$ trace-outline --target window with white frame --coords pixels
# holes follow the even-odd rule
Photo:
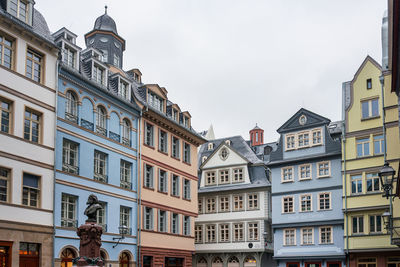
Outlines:
[[[295,135],[293,134],[286,134],[286,141],[285,145],[286,150],[290,150],[295,149]]]
[[[321,210],[330,210],[331,208],[331,193],[329,192],[318,193],[318,209]]]
[[[131,216],[131,208],[122,206],[120,206],[120,226],[124,226],[128,227],[129,231],[129,235],[130,234]]]
[[[153,188],[153,185],[154,167],[150,165],[146,164],[145,164],[144,181],[144,187],[151,188]]]
[[[358,175],[351,175],[351,190],[352,194],[361,194],[362,192],[362,175],[360,174]]]
[[[123,98],[127,100],[129,100],[129,84],[121,79],[122,78],[119,78],[118,95]]]
[[[179,196],[180,194],[180,192],[179,187],[180,189],[179,177],[178,175],[172,174],[172,179],[171,190],[171,194],[174,196]]]
[[[124,160],[121,160],[120,163],[120,186],[121,188],[130,189],[132,188],[132,181],[131,177],[132,171],[132,165],[131,163]]]
[[[131,126],[130,122],[126,119],[123,119],[122,126],[122,142],[124,145],[131,146],[131,137],[130,139]]]
[[[242,211],[244,208],[243,198],[243,194],[239,195],[233,195],[233,211]]]
[[[114,53],[113,61],[115,66],[119,67],[120,65],[120,59],[119,55],[115,54]]]
[[[208,185],[215,185],[216,183],[216,172],[214,171],[208,171],[204,174],[206,174],[206,179],[205,184]]]
[[[356,216],[352,217],[352,233],[355,234],[360,234],[364,233],[364,217],[362,216]]]
[[[230,210],[230,196],[220,196],[219,199],[219,212],[229,212]]]
[[[284,246],[292,246],[296,245],[296,229],[285,229],[283,230],[284,240]]]
[[[2,33],[0,31],[0,64],[6,67],[7,68],[11,69],[14,64],[15,56],[14,51],[15,43],[14,38],[10,38]]]
[[[242,182],[244,180],[243,173],[243,168],[234,168],[233,171],[233,181],[231,182]]]
[[[199,197],[198,200],[198,212],[199,214],[203,214],[203,198]]]
[[[168,185],[167,172],[161,169],[159,169],[159,173],[158,190],[161,192],[167,192]]]
[[[96,132],[104,136],[107,136],[107,117],[107,113],[104,107],[100,106],[98,106],[96,112]]]
[[[317,145],[322,144],[322,129],[316,129],[312,131],[312,143],[313,145]]]
[[[108,179],[107,174],[107,154],[103,153],[99,151],[95,150],[94,153],[94,179],[98,181],[107,183]]]
[[[191,149],[190,144],[189,144],[185,142],[183,142],[183,161],[186,163],[190,164],[191,162]]]
[[[294,212],[294,197],[292,196],[282,197],[282,213],[290,213]]]
[[[307,212],[312,211],[312,195],[310,194],[302,194],[304,195],[300,195],[300,212]]]
[[[385,144],[383,135],[375,135],[374,137],[373,135],[374,149],[374,155],[376,155],[383,154],[385,150]]]
[[[190,235],[190,216],[184,216],[183,227],[183,235],[188,235],[186,236]]]
[[[297,133],[298,148],[307,147],[310,145],[309,134],[309,132],[307,132]]]
[[[148,91],[148,99],[147,103],[154,108],[161,112],[163,112],[164,104],[164,100],[160,97],[154,93],[149,90]]]
[[[259,202],[258,200],[259,194],[257,193],[248,193],[247,196],[247,206],[248,210],[254,210],[259,208],[258,203]]]
[[[208,143],[208,150],[212,150],[214,148],[214,144],[212,143]]]
[[[65,119],[72,122],[77,123],[78,121],[78,102],[76,94],[70,91],[69,90],[66,94]]]
[[[180,142],[179,138],[177,138],[174,136],[172,136],[172,157],[177,158],[175,159],[179,159],[180,157]]]
[[[244,241],[244,224],[242,223],[233,223],[233,241]]]
[[[172,213],[171,220],[171,233],[175,234],[179,234],[179,214],[175,213]]]
[[[304,245],[312,245],[314,243],[313,232],[313,228],[301,228],[301,244]]]
[[[12,107],[13,105],[11,101],[0,97],[0,130],[1,132],[10,133],[10,128],[12,121]],[[0,37],[1,39],[1,34]],[[1,42],[0,45],[1,46]]]
[[[318,162],[317,165],[317,175],[319,178],[322,177],[329,177],[330,175],[330,161],[325,161],[323,162]]]
[[[216,225],[214,224],[210,224],[212,225],[206,225],[206,243],[211,243],[216,242]]]
[[[105,70],[101,67],[97,65],[95,65],[93,66],[92,75],[92,79],[96,82],[100,84],[103,84],[105,74]]]
[[[22,200],[22,204],[25,205],[33,207],[39,207],[40,199],[40,177],[32,174],[24,173],[23,174],[23,185]]]
[[[174,121],[178,122],[179,120],[179,114],[177,110],[175,109],[173,109],[172,116]]]
[[[158,231],[161,232],[166,232],[167,228],[167,212],[162,210],[159,210],[158,223]]]
[[[107,212],[106,214],[107,208],[107,203],[103,202],[99,202],[100,206],[101,204],[102,209],[97,210],[97,214],[96,223],[101,226],[102,226],[103,230],[103,232],[107,232],[107,217],[106,219]]]
[[[211,198],[206,198],[206,213],[215,213],[216,211],[216,198],[214,197],[209,197]]]
[[[369,221],[370,233],[381,233],[382,231],[382,216],[380,215],[370,215],[369,217]]]
[[[306,180],[311,179],[311,164],[304,164],[299,166],[299,180]]]
[[[4,168],[5,167],[0,167],[0,201],[5,202],[7,202],[9,197],[10,179],[11,179],[10,176],[11,172],[10,169]]]
[[[40,137],[41,127],[42,121],[42,117],[41,113],[38,112],[28,108],[25,108],[24,129],[24,139],[37,143],[39,143]]]
[[[285,167],[281,169],[281,182],[290,182],[294,181],[293,172],[294,168],[292,167]]]
[[[168,136],[166,132],[160,129],[159,132],[159,150],[164,153],[168,153],[168,146],[167,139],[168,141]]]
[[[229,242],[230,240],[230,229],[229,224],[219,224],[219,242]]]
[[[152,124],[145,122],[145,139],[144,141],[146,145],[153,147],[154,145],[154,126]]]
[[[23,0],[10,0],[9,3],[10,6],[9,7],[8,12],[15,17],[26,23],[30,22],[29,21],[29,15],[28,17],[29,11],[29,6],[27,1]]]
[[[63,193],[62,192],[61,211],[61,226],[64,227],[77,227],[77,198],[78,197]]]
[[[227,169],[225,170],[220,170],[219,173],[219,183],[221,184],[225,184],[230,182],[229,179],[229,170]]]
[[[144,222],[144,229],[147,230],[153,230],[153,209],[148,207],[144,207],[144,217],[143,215]]]
[[[183,184],[183,198],[188,200],[191,199],[191,191],[190,180],[186,179],[183,179],[184,183]]]
[[[367,173],[366,176],[367,192],[373,192],[380,191],[380,183],[378,173]]]
[[[248,226],[248,241],[258,241],[259,239],[259,233],[258,226],[258,222],[249,222],[247,226]]]
[[[65,64],[73,68],[75,68],[76,63],[76,50],[73,49],[65,45],[64,44],[64,49],[62,49],[62,59]]]
[[[371,155],[370,154],[370,139],[368,138],[363,138],[361,139],[357,139],[356,142],[357,153],[357,157],[362,157]]]
[[[44,57],[44,56],[34,50],[30,48],[27,50],[26,61],[26,74],[25,76],[39,83],[43,83]]]
[[[320,244],[329,244],[333,243],[333,237],[332,239],[333,234],[333,230],[331,226],[324,226],[319,228],[320,238]]]
[[[203,225],[195,225],[195,243],[203,243]]]
[[[73,174],[79,174],[78,162],[78,152],[79,144],[76,143],[66,139],[63,139],[63,155],[62,159],[63,161],[62,166],[62,170]]]
[[[361,100],[362,114],[362,119],[374,118],[379,116],[379,105],[378,98],[374,99],[373,99],[362,101]]]

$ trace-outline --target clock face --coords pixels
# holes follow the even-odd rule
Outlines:
[[[102,37],[101,36],[100,41],[105,43],[108,42],[108,39],[104,37]]]
[[[299,121],[300,125],[304,125],[306,123],[307,119],[308,118],[304,115],[302,115],[301,117],[300,115]]]
[[[92,39],[88,42],[91,44],[95,43],[94,42],[94,39]]]

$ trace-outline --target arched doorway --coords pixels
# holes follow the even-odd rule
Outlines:
[[[104,264],[106,264],[108,260],[108,256],[107,252],[103,249],[101,249],[100,252],[100,256],[103,260]]]
[[[61,256],[61,267],[72,267],[73,263],[72,262],[73,259],[77,257],[77,256],[74,250],[70,248],[66,248],[62,251]]]
[[[244,263],[244,267],[256,267],[257,263],[256,259],[254,257],[250,256],[248,256],[247,258],[246,256]]]
[[[223,267],[223,262],[221,258],[219,257],[215,257],[214,259],[213,257],[212,263],[212,267]]]
[[[119,267],[130,267],[130,258],[131,258],[129,254],[126,252],[122,252],[119,258]]]
[[[207,260],[203,257],[202,257],[198,259],[197,263],[197,267],[207,267]]]
[[[231,256],[228,260],[228,267],[238,267],[240,266],[239,259],[235,256]]]

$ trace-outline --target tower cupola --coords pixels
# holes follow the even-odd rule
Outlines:
[[[107,14],[107,6],[105,6],[105,13],[97,18],[95,22],[93,30],[86,34],[85,35],[85,40],[87,48],[93,47],[103,52],[103,62],[110,64],[122,69],[123,56],[123,52],[125,49],[125,41],[122,37],[118,35],[116,24],[112,17]]]
[[[264,134],[264,130],[258,127],[257,124],[256,125],[253,129],[249,131],[250,137],[250,142],[251,146],[254,146],[261,145],[264,143],[263,140]]]

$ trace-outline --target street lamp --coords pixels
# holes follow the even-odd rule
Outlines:
[[[387,199],[392,196],[393,196],[392,191],[395,173],[395,170],[391,167],[387,161],[386,161],[383,167],[378,174],[381,182],[381,184],[385,192],[385,195]]]
[[[123,240],[128,233],[129,229],[126,225],[123,225],[118,227],[120,235],[122,236],[120,237],[113,237],[113,240],[118,240],[116,244],[112,246],[114,247],[112,248],[114,248],[119,244],[121,240]]]

